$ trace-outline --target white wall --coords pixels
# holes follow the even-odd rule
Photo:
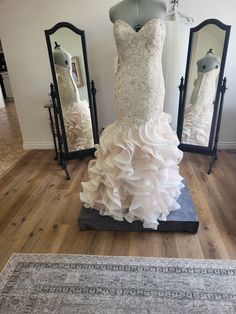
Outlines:
[[[49,85],[51,81],[51,75],[44,31],[60,21],[67,21],[82,29],[86,30],[88,57],[91,78],[95,80],[98,92],[97,97],[99,121],[100,128],[115,120],[114,105],[114,79],[113,62],[115,54],[115,48],[112,30],[112,25],[109,20],[108,13],[110,7],[119,1],[115,0],[104,0],[100,1],[84,0],[72,0],[68,1],[62,0],[0,0],[0,35],[5,53],[18,114],[25,148],[44,148],[51,147],[52,140],[48,123],[47,111],[42,107],[48,100]],[[236,95],[235,83],[236,79],[236,45],[236,33],[234,28],[236,24],[236,5],[235,0],[226,0],[216,4],[214,0],[200,0],[196,1],[182,0],[180,8],[184,13],[194,17],[196,25],[205,19],[213,17],[221,20],[226,23],[233,25],[232,34],[230,42],[226,74],[229,82],[225,103],[222,127],[221,141],[231,146],[236,142],[236,107],[235,103]]]
[[[170,114],[172,118],[171,125],[174,130],[177,130],[177,124],[179,101],[179,90],[180,80],[185,72],[187,55],[188,47],[189,35],[191,24],[186,24],[175,22],[166,22],[166,38],[163,51],[163,71],[165,83],[165,90],[166,92],[164,106],[164,111]]]

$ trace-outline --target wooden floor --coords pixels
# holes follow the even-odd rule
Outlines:
[[[68,253],[106,255],[154,256],[161,257],[201,258],[226,259],[236,259],[236,154],[230,153],[224,151],[220,152],[219,160],[211,175],[207,176],[208,157],[198,155],[186,154],[181,165],[181,173],[185,178],[189,186],[200,220],[200,227],[197,235],[170,233],[138,233],[114,232],[78,231],[77,219],[81,205],[79,195],[81,188],[81,180],[87,180],[87,161],[74,161],[69,164],[72,181],[66,181],[63,172],[53,159],[53,153],[49,151],[32,151],[26,155],[21,162],[4,177],[0,179],[0,270],[4,266],[10,256],[13,252]]]

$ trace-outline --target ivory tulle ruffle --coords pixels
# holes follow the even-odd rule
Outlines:
[[[64,122],[67,138],[68,147],[69,151],[73,151],[92,148],[94,147],[94,143],[92,127],[90,111],[89,106],[87,100],[80,100],[80,102],[78,103],[67,104],[63,105],[62,110],[63,108],[63,114]]]
[[[213,104],[208,107],[209,108],[204,108],[200,110],[198,109],[200,108],[190,108],[188,112],[185,113],[183,130],[182,137],[182,143],[186,144],[204,146],[208,146],[209,142],[210,135],[212,122],[213,112]]]
[[[96,158],[98,159],[90,161],[88,170],[89,172],[90,181],[82,183],[83,191],[80,195],[80,197],[86,207],[97,209],[101,215],[108,215],[119,221],[126,219],[129,223],[137,220],[141,220],[145,228],[157,229],[158,223],[156,219],[165,220],[170,212],[180,207],[177,201],[183,187],[182,178],[179,174],[179,169],[178,164],[182,158],[182,153],[177,147],[179,143],[175,134],[169,125],[167,113],[163,113],[154,119],[152,118],[144,125],[139,127],[133,126],[124,126],[121,122],[117,121],[105,129],[100,140],[100,145],[97,145]]]

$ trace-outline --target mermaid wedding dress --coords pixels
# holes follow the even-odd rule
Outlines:
[[[214,69],[205,73],[201,72],[198,72],[198,76],[194,83],[194,87],[190,103],[192,103],[186,107],[184,117],[184,121],[182,137],[182,143],[186,144],[204,146],[208,146],[211,129],[214,107],[214,102],[216,95],[217,84],[219,75],[219,69]]]
[[[55,64],[55,68],[56,72],[60,99],[61,103],[68,146],[68,151],[73,151],[87,149],[94,147],[93,133],[89,105],[87,100],[81,100],[78,89],[73,79],[71,69],[57,64]]]
[[[158,219],[165,220],[170,212],[180,207],[177,201],[183,187],[182,178],[179,174],[179,169],[178,165],[182,158],[182,153],[177,147],[179,143],[176,135],[169,125],[169,116],[163,112],[164,94],[164,84],[161,61],[163,45],[165,37],[165,23],[160,19],[153,19],[144,25],[138,33],[128,24],[120,19],[114,23],[114,33],[118,54],[118,70],[116,76],[116,87],[115,96],[117,120],[105,129],[100,139],[100,145],[97,145],[96,160],[90,161],[88,169],[90,181],[82,183],[83,191],[79,196],[85,207],[96,209],[103,215],[108,215],[119,221],[126,219],[130,223],[136,220],[142,221],[144,228],[158,229]]]

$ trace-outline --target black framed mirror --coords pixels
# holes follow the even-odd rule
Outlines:
[[[50,29],[44,31],[46,38],[54,88],[50,89],[54,91],[51,96],[55,95],[55,99],[53,99],[54,109],[59,117],[58,126],[58,133],[60,133],[62,152],[62,160],[80,159],[94,154],[95,150],[95,145],[99,142],[96,107],[96,104],[93,96],[91,90],[86,47],[85,32],[77,28],[73,25],[67,22],[60,22]]]
[[[190,34],[187,61],[185,79],[182,78],[180,88],[180,94],[177,132],[180,142],[179,148],[183,151],[202,154],[211,155],[213,159],[211,162],[210,169],[213,163],[217,158],[217,146],[225,89],[226,91],[226,77],[224,81],[223,79],[226,59],[229,39],[231,26],[227,25],[216,19],[209,19],[204,21],[199,25],[190,29]]]

